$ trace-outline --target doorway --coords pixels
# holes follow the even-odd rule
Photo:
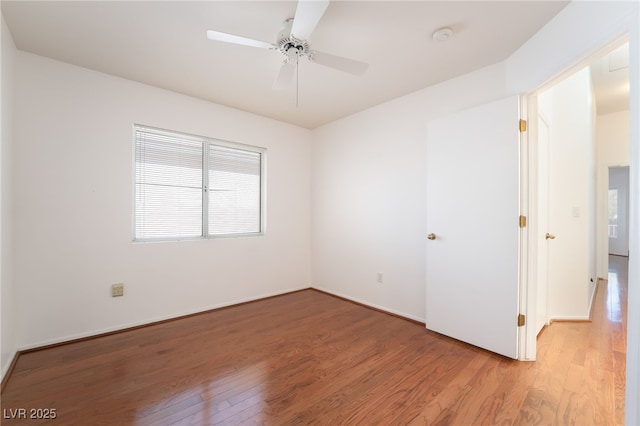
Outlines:
[[[622,213],[616,212],[617,222],[611,228],[608,223],[608,171],[611,164],[629,164],[629,98],[628,43],[622,42],[616,48],[611,49],[572,74],[535,93],[529,110],[535,112],[530,119],[532,127],[534,168],[537,172],[534,185],[533,201],[539,213],[532,230],[537,247],[536,272],[537,292],[536,309],[536,333],[553,320],[588,320],[598,277],[606,279],[608,270],[609,244],[607,240],[609,229],[619,233],[613,250],[628,256],[628,206],[628,167],[612,173],[626,173],[627,190],[619,189],[611,194]],[[613,93],[621,94],[620,86],[628,89],[622,96],[614,98]],[[624,178],[613,177],[614,182]],[[615,248],[616,242],[624,247]]]
[[[612,255],[628,257],[629,253],[629,166],[619,166],[617,167],[609,167],[608,204],[608,254]]]

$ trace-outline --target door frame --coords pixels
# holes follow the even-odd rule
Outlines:
[[[525,201],[521,201],[526,207],[528,236],[521,258],[526,265],[521,271],[523,280],[521,284],[521,293],[520,300],[522,312],[526,312],[528,319],[521,334],[521,359],[532,361],[536,360],[536,344],[537,334],[535,318],[539,302],[537,298],[539,269],[538,254],[538,239],[533,237],[540,232],[540,215],[538,203],[539,189],[538,184],[540,175],[538,153],[538,96],[591,64],[597,59],[625,43],[630,42],[628,32],[606,41],[558,74],[521,97],[525,104],[521,106],[522,116],[527,122],[527,131],[522,134],[521,151],[527,160],[527,164],[523,166],[523,171],[521,175],[524,180],[521,185],[522,197]],[[596,259],[597,265],[601,252],[596,243],[597,254]]]
[[[523,361],[535,361],[537,349],[536,342],[535,320],[537,301],[536,293],[537,289],[535,272],[538,258],[532,255],[532,235],[536,235],[531,226],[531,213],[538,207],[532,194],[537,194],[537,180],[531,178],[532,165],[537,164],[532,142],[536,140],[532,136],[537,130],[530,125],[529,117],[533,102],[537,104],[537,97],[525,94],[520,96],[520,118],[526,122],[526,129],[520,128],[519,150],[520,154],[520,215],[525,217],[526,223],[520,223],[519,288],[519,312],[525,316],[525,324],[520,329],[518,335],[518,360]]]

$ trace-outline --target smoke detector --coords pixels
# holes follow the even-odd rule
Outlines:
[[[453,33],[452,29],[447,27],[437,29],[433,34],[432,37],[434,41],[438,41],[441,42],[446,41],[452,37]]]

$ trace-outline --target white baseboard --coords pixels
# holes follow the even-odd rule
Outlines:
[[[307,286],[298,288],[284,290],[276,292],[263,294],[259,296],[245,298],[223,303],[208,306],[195,310],[176,313],[144,320],[91,331],[83,333],[68,335],[58,338],[36,342],[19,347],[18,351],[24,351],[67,342],[79,339],[88,338],[104,334],[127,330],[130,328],[148,325],[159,322],[178,318],[190,315],[202,313],[216,309],[259,300],[311,288]]]
[[[549,324],[553,323],[555,321],[589,321],[591,317],[587,316],[554,316],[549,318]]]
[[[422,318],[415,316],[399,311],[382,306],[347,295],[324,288],[324,287],[312,285],[311,288],[330,294],[361,304],[367,306],[401,317],[413,320],[418,322],[425,323],[425,318]]]
[[[2,367],[1,365],[0,374],[0,383],[4,380],[7,373],[17,355],[17,351],[15,349],[7,360],[4,360]]]

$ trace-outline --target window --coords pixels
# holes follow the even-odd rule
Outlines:
[[[263,232],[263,217],[264,193],[263,189],[264,149],[135,125],[135,174],[134,241],[192,239],[224,236],[259,235]]]
[[[618,236],[618,189],[608,189],[608,211],[609,219],[608,230],[608,234],[609,238],[617,238]]]

